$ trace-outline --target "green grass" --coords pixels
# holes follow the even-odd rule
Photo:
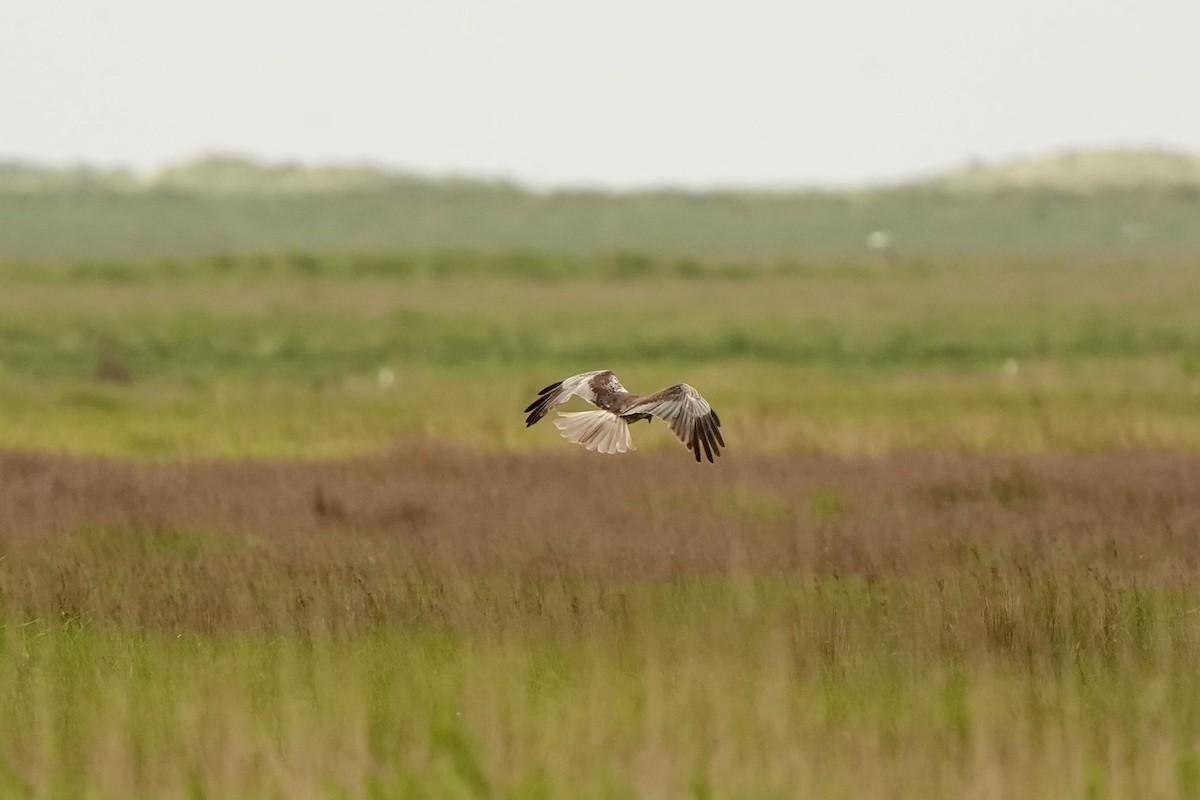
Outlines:
[[[863,455],[909,450],[963,450],[987,452],[1101,451],[1119,449],[1200,450],[1200,421],[1195,412],[1200,386],[1195,378],[1164,370],[1134,367],[1114,378],[1112,364],[1100,363],[1069,377],[1046,365],[1030,365],[1023,380],[1011,381],[998,374],[961,377],[925,373],[901,377],[849,378],[814,369],[735,362],[726,365],[688,368],[651,364],[619,371],[630,388],[649,390],[678,379],[698,385],[721,413],[727,438],[735,451],[777,453],[820,452]],[[575,370],[551,366],[523,369],[512,375],[486,372],[469,376],[427,369],[404,371],[392,387],[382,388],[370,374],[320,386],[283,381],[225,382],[192,387],[164,382],[111,385],[80,381],[44,383],[0,378],[5,413],[0,421],[0,447],[19,450],[154,459],[276,457],[315,459],[364,456],[384,451],[405,440],[424,437],[494,450],[561,450],[566,446],[551,427],[524,428],[522,410],[542,385]],[[675,450],[679,444],[665,427],[653,424],[636,428],[635,441],[643,450]]]
[[[412,630],[390,627],[350,637],[139,633],[76,621],[9,624],[0,638],[0,787],[8,797],[633,797],[968,796],[976,797],[1193,796],[1197,789],[1197,635],[1183,600],[1159,591],[1048,580],[970,587],[960,580],[873,584],[825,578],[784,584],[720,582],[707,585],[547,587],[536,609],[508,610],[502,595],[476,598],[464,614],[500,616],[494,630]]]
[[[1056,362],[1068,368],[1085,360],[1161,359],[1193,371],[1200,360],[1200,336],[1192,322],[1190,298],[1200,291],[1200,277],[1188,262],[1138,263],[1078,260],[1025,262],[915,262],[892,265],[713,262],[680,274],[674,261],[640,260],[637,274],[624,275],[609,261],[554,260],[547,278],[529,277],[543,268],[534,255],[488,260],[450,253],[406,260],[399,256],[396,274],[374,273],[376,262],[309,256],[307,262],[244,260],[222,269],[211,262],[116,265],[15,265],[1,269],[0,363],[6,371],[42,379],[88,376],[100,357],[118,358],[139,378],[205,382],[221,376],[242,379],[279,378],[315,383],[393,367],[489,368],[546,364],[673,362],[683,365],[740,362],[829,367],[843,374],[874,374],[907,370],[995,371],[1008,359]]]
[[[560,446],[556,437],[513,424],[538,387],[586,369],[613,368],[633,390],[649,391],[682,379],[699,387],[721,412],[736,446],[750,450],[867,453],[903,449],[1035,450],[1138,448],[1195,449],[1200,443],[1200,421],[1193,412],[1200,388],[1200,339],[1191,299],[1200,295],[1200,276],[1189,262],[1052,259],[1035,261],[911,261],[888,266],[845,262],[686,261],[628,255],[588,259],[534,255],[433,252],[385,256],[300,254],[169,262],[13,264],[0,267],[0,447],[167,458],[186,456],[351,456],[385,449],[395,437],[430,436],[504,449]],[[675,445],[651,426],[638,436],[650,448]]]

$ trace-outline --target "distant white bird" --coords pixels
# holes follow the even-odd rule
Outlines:
[[[701,462],[701,448],[711,463],[726,444],[720,432],[721,420],[705,399],[689,384],[677,384],[648,396],[638,396],[626,391],[612,371],[602,370],[579,374],[550,385],[541,390],[538,398],[525,409],[527,427],[537,423],[552,409],[564,403],[572,396],[579,396],[601,410],[558,414],[562,418],[553,422],[565,439],[603,453],[621,453],[635,449],[629,429],[629,423],[657,417],[665,421],[673,432],[693,452],[697,462]]]
[[[883,229],[878,229],[869,232],[865,238],[865,244],[868,249],[875,252],[883,252],[893,250],[895,243],[895,238],[890,231]]]

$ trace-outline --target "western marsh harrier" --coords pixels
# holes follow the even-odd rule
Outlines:
[[[603,453],[621,453],[635,449],[629,429],[630,423],[657,417],[665,421],[673,432],[693,452],[697,462],[701,462],[701,447],[710,463],[726,444],[720,432],[721,420],[705,399],[692,387],[686,384],[678,384],[647,396],[634,395],[626,390],[611,371],[603,370],[579,374],[550,385],[541,390],[538,398],[525,409],[527,427],[537,423],[552,409],[564,403],[572,396],[579,396],[601,410],[559,414],[554,423],[565,439]]]

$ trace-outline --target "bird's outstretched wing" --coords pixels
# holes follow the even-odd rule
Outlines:
[[[604,371],[593,371],[576,375],[550,385],[540,390],[538,399],[524,409],[527,413],[526,426],[531,426],[540,420],[552,409],[564,403],[573,395],[578,395],[590,403],[595,403],[595,393],[591,384],[592,378]]]
[[[710,462],[720,455],[720,447],[726,446],[720,431],[721,422],[717,414],[700,394],[688,384],[679,384],[643,398],[624,410],[624,414],[650,414],[665,421],[673,432],[693,452],[697,462],[701,462],[701,447]]]

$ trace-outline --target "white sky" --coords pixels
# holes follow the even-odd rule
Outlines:
[[[1155,146],[1200,151],[1200,2],[1193,0],[827,0],[817,3],[756,0],[733,2],[629,0],[583,3],[566,0],[345,0],[307,3],[294,0],[0,0],[0,157],[150,168],[204,153],[238,153],[271,160],[368,161],[425,172],[510,177],[532,185],[835,185],[894,180],[961,165],[970,158],[993,160],[1091,146]]]

